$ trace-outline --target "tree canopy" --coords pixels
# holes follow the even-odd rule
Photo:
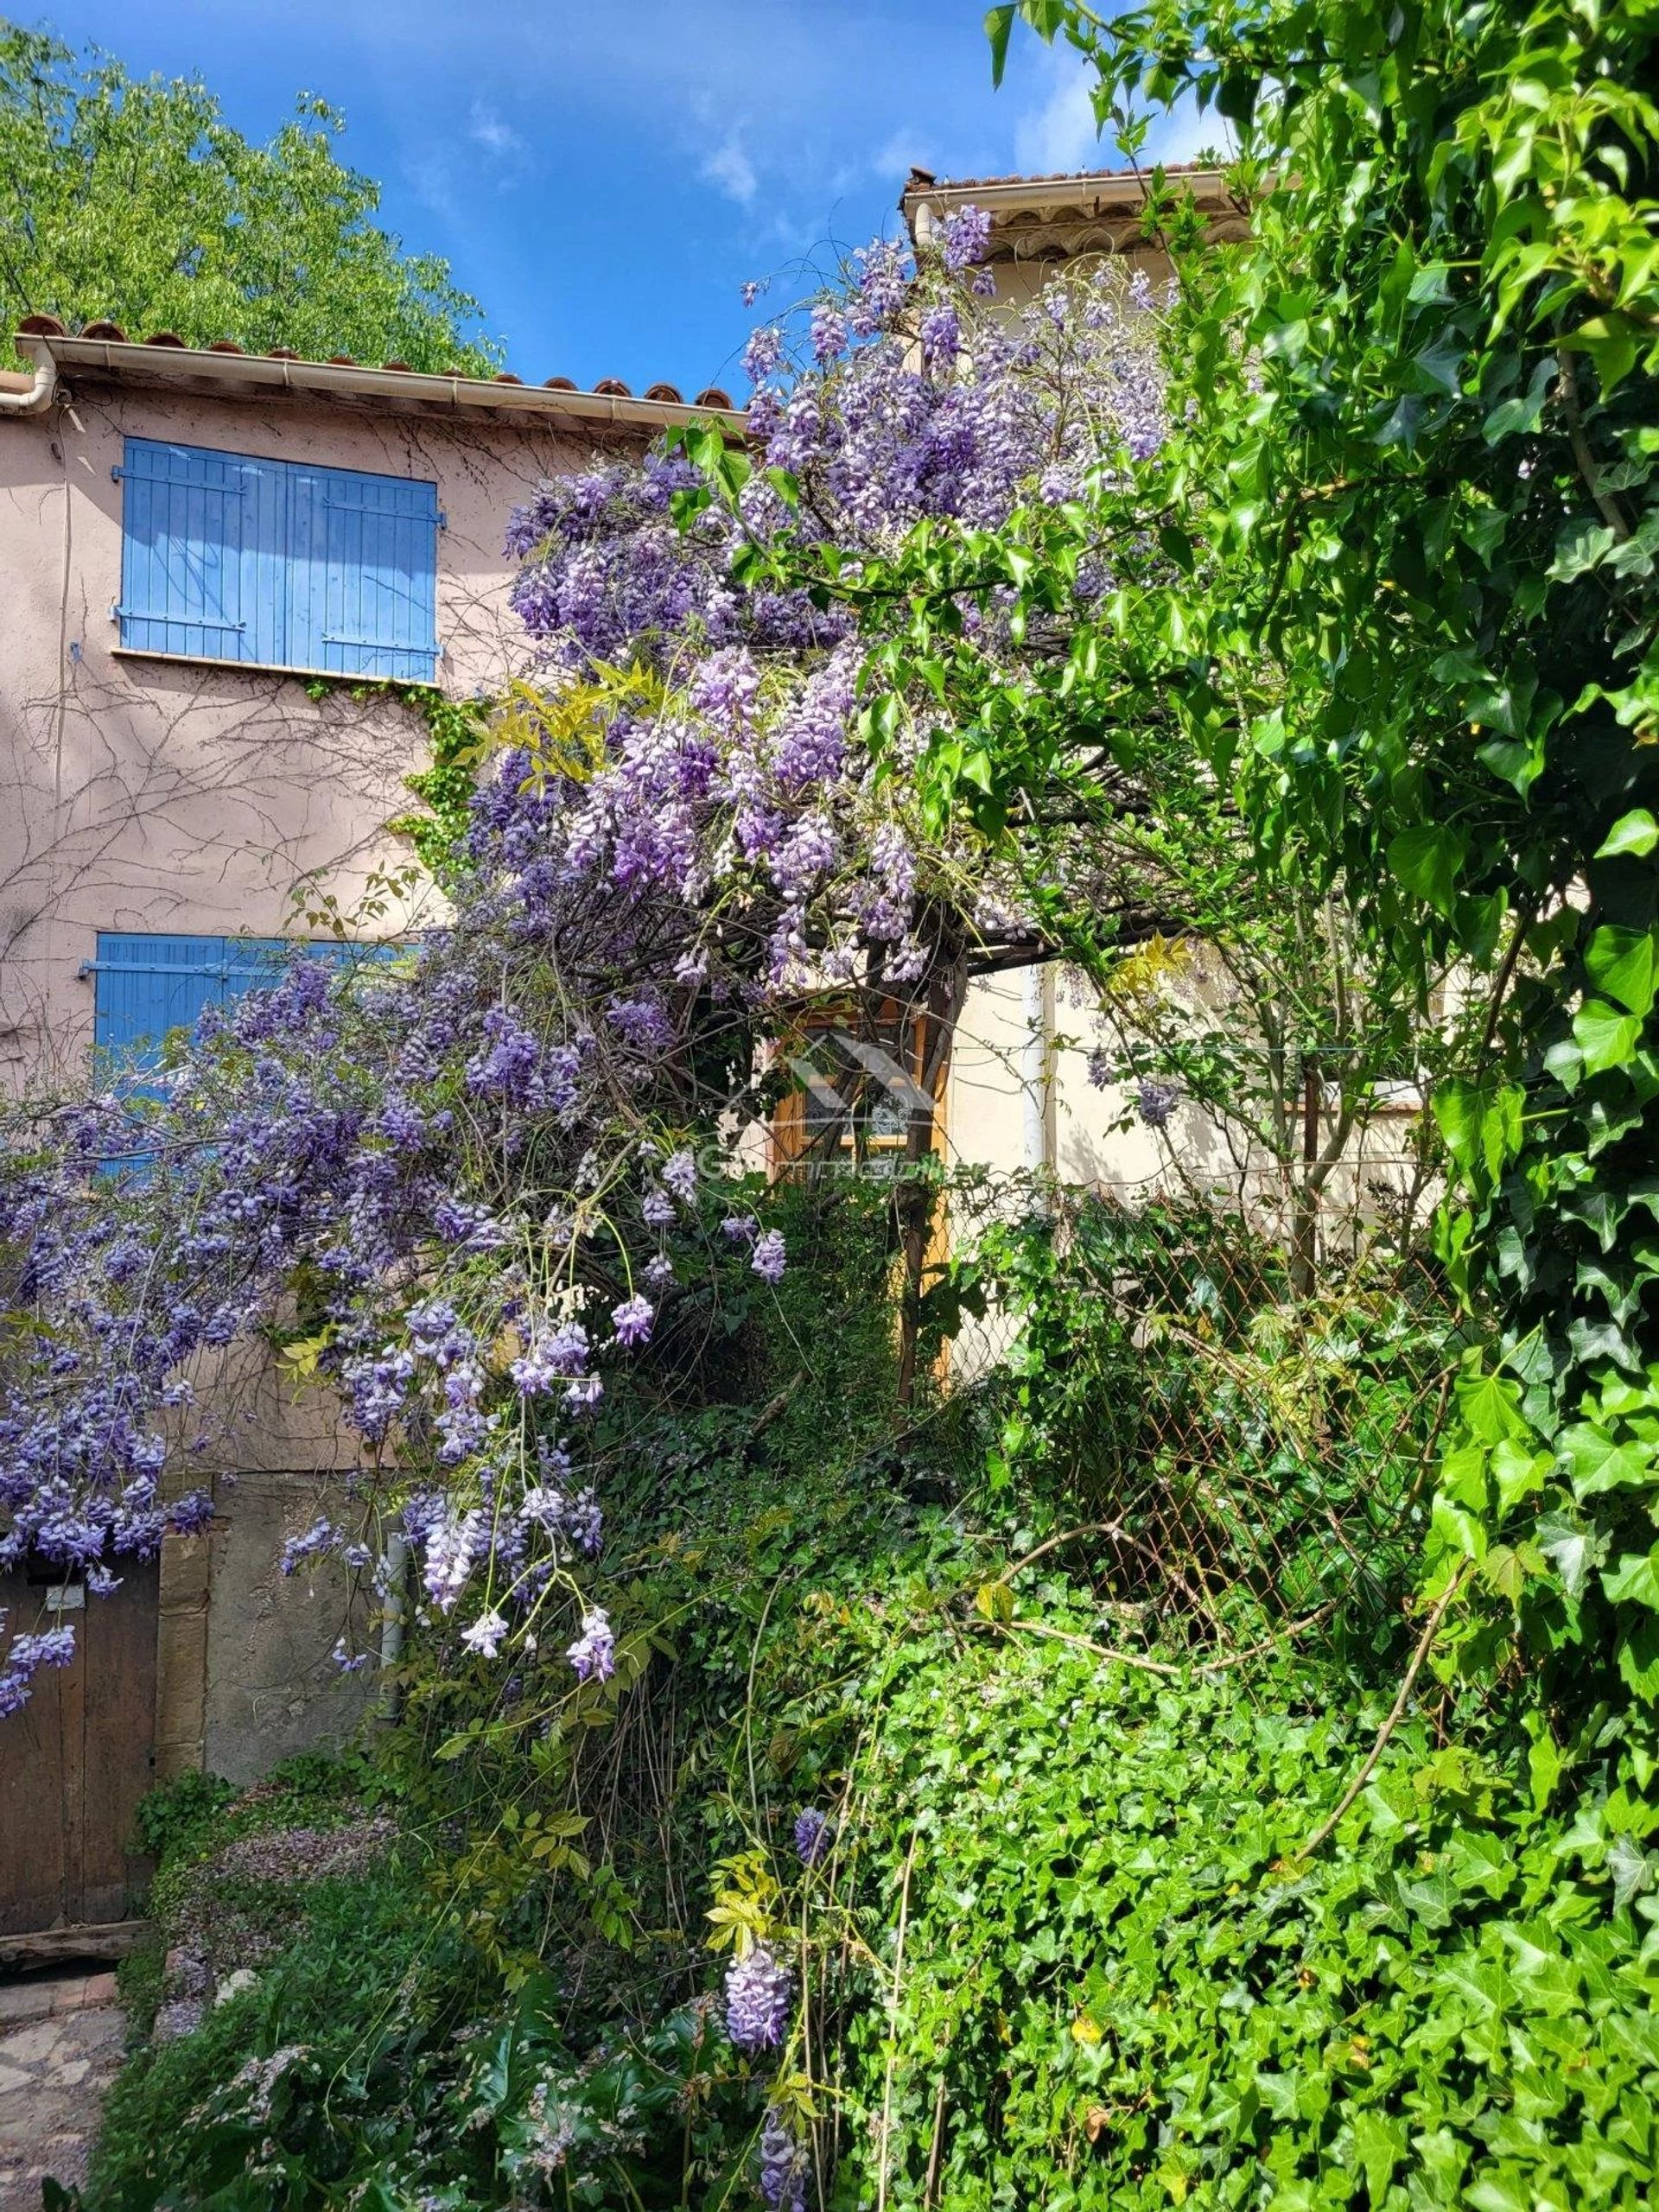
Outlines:
[[[1529,1717],[1545,1797],[1567,1754],[1594,1770],[1622,1743],[1646,1786],[1659,1688],[1659,1554],[1652,1548],[1659,1305],[1653,1135],[1659,880],[1652,861],[1659,797],[1659,112],[1651,98],[1659,16],[1653,5],[1416,6],[1165,1],[1108,22],[1084,6],[1027,0],[1017,12],[1045,37],[1067,37],[1098,72],[1098,111],[1139,143],[1136,102],[1213,105],[1239,134],[1235,185],[1252,217],[1248,246],[1189,256],[1172,415],[1183,429],[1133,495],[1172,565],[1071,643],[1072,685],[1021,698],[998,775],[1029,785],[1034,760],[1061,773],[1090,709],[1141,729],[1170,711],[1196,734],[1269,851],[1289,837],[1347,897],[1390,970],[1425,995],[1436,962],[1491,979],[1479,1046],[1433,1103],[1461,1186],[1442,1215],[1440,1253],[1452,1278],[1503,1322],[1501,1364],[1468,1377],[1429,1545],[1436,1577],[1479,1591],[1455,1639],[1473,1674],[1521,1664],[1545,1685],[1550,1718]],[[1012,563],[1041,582],[1077,524],[1033,511],[1039,553],[1013,544]],[[1174,197],[1154,178],[1153,219],[1181,220]],[[988,18],[999,52],[1017,11]]]
[[[118,60],[93,51],[83,61],[56,38],[0,20],[0,321],[9,334],[29,313],[53,314],[73,330],[96,318],[114,319],[136,337],[166,328],[194,345],[230,339],[255,352],[283,346],[308,356],[403,360],[416,370],[489,374],[499,365],[500,347],[480,332],[480,304],[455,285],[442,258],[410,253],[377,222],[378,186],[337,158],[344,118],[321,98],[301,94],[295,115],[265,146],[253,145],[224,119],[218,100],[199,79],[132,78]]]

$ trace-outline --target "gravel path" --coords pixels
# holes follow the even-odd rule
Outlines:
[[[116,2001],[116,1977],[111,1973],[78,1973],[0,1984],[0,2212],[40,2212],[41,2177],[50,2174],[67,2184],[83,2182],[88,2150],[96,2131],[103,2096],[123,2060],[124,2022]]]

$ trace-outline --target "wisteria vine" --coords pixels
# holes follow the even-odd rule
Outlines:
[[[7,1408],[0,1418],[0,1566],[33,1554],[109,1590],[122,1562],[207,1522],[206,1471],[235,1465],[235,1416],[218,1386],[229,1346],[263,1337],[334,1390],[360,1448],[339,1507],[289,1546],[286,1566],[330,1551],[379,1586],[392,1525],[416,1554],[423,1605],[485,1660],[554,1630],[578,1681],[607,1679],[616,1643],[592,1576],[602,1516],[586,1465],[593,1414],[613,1370],[653,1353],[694,1284],[734,1265],[775,1287],[789,1262],[779,1230],[731,1206],[711,1138],[731,1149],[770,1110],[760,1076],[770,1042],[815,997],[912,997],[942,969],[1007,961],[1035,925],[969,832],[926,823],[904,773],[944,710],[924,689],[911,727],[872,747],[860,709],[862,636],[830,594],[749,579],[745,553],[784,536],[853,563],[931,517],[993,530],[1021,498],[1071,499],[1090,472],[1156,443],[1162,416],[1143,284],[1073,273],[1010,320],[983,305],[984,216],[964,209],[920,266],[888,242],[857,256],[845,288],[753,335],[747,477],[735,500],[715,499],[690,456],[666,449],[545,484],[509,526],[527,654],[451,870],[452,912],[396,962],[346,974],[300,957],[275,988],[207,1015],[139,1097],[120,1084],[77,1101],[27,1101],[10,1116],[0,1199],[0,1250],[11,1279]],[[67,1662],[71,1629],[13,1627],[0,1658],[0,1711],[17,1707],[39,1668]],[[968,607],[963,620],[1010,673],[1042,642],[999,632],[995,609]],[[1081,598],[1110,584],[1103,555],[1075,580]]]

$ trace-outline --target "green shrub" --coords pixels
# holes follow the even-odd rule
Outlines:
[[[780,1321],[747,1309],[650,1396],[618,1392],[605,1413],[606,1602],[619,1629],[616,1679],[575,1688],[556,1649],[494,1669],[430,1633],[410,1649],[405,1719],[365,1764],[293,1766],[237,1802],[194,1783],[152,1815],[171,1837],[157,1891],[283,1930],[283,1950],[194,2035],[137,2058],[117,2091],[93,2184],[99,2212],[149,2212],[152,2205],[609,2208],[714,2212],[753,2201],[757,2133],[772,2104],[811,2145],[825,2212],[887,2204],[941,2212],[1637,2212],[1657,2166],[1659,1945],[1652,1866],[1637,1844],[1599,1856],[1548,1813],[1552,1775],[1429,1675],[1328,1847],[1306,1850],[1376,1745],[1414,1630],[1379,1576],[1367,1634],[1294,1643],[1263,1589],[1194,1643],[1188,1623],[1123,1603],[1122,1555],[1060,1514],[1109,1511],[1158,1448],[1122,1440],[1152,1406],[1159,1433],[1236,1446],[1258,1490],[1281,1464],[1310,1399],[1294,1389],[1279,1431],[1252,1429],[1190,1344],[1138,1376],[1147,1344],[1109,1311],[1126,1224],[1096,1224],[1069,1335],[1065,1257],[1040,1238],[999,1261],[1027,1268],[1028,1329],[1012,1385],[920,1404],[894,1426],[889,1261],[879,1204],[793,1197],[792,1238],[818,1233],[849,1297],[844,1332],[791,1279]],[[1321,1433],[1339,1439],[1344,1499],[1378,1436],[1404,1445],[1433,1355],[1430,1315],[1353,1299],[1307,1323]],[[411,1840],[371,1875],[278,1898],[215,1882],[215,1857],[257,1823],[326,1822],[391,1796]],[[766,1941],[798,1975],[790,2042],[764,2063],[738,2059],[722,2033],[711,1912]],[[1141,1256],[1171,1294],[1207,1260],[1183,1224],[1152,1223]],[[1280,1354],[1242,1306],[1211,1341],[1273,1373]],[[831,1849],[803,1867],[792,1829],[807,1806],[830,1816]],[[1299,1449],[1287,1512],[1312,1524],[1319,1452]]]
[[[451,1994],[439,1969],[442,1954],[416,1870],[395,1859],[361,1877],[316,1884],[306,1892],[301,1924],[281,1955],[261,1971],[252,1986],[211,2008],[197,2031],[136,2052],[111,2093],[86,2191],[87,2203],[103,2212],[145,2212],[158,2202],[254,2205],[321,2202],[342,2160],[327,2114],[327,2088],[337,2082],[350,2102],[354,2085],[378,2065],[379,2089],[391,2088],[390,2057],[410,2058]],[[271,2063],[284,2051],[295,2052],[296,2074],[321,2096],[321,2109],[302,2114],[294,2144],[276,2140],[270,2170],[260,2173],[253,2115],[265,2106],[264,2085],[290,2070]],[[419,2085],[411,2069],[406,2088],[387,2098],[387,2117],[394,2125]],[[297,2081],[284,2094],[288,2108],[298,2102]]]

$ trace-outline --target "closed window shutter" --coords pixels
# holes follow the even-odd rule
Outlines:
[[[162,1044],[170,1031],[192,1027],[206,1007],[230,1005],[249,991],[275,984],[296,953],[341,968],[380,963],[400,957],[408,948],[397,944],[111,932],[99,932],[97,940],[94,1043],[110,1073],[130,1078],[159,1065]]]
[[[435,676],[437,493],[433,483],[296,464],[129,438],[124,462],[121,642],[128,649],[346,675],[429,682]]]
[[[224,938],[99,932],[96,963],[95,1046],[121,1072],[156,1066],[162,1042],[169,1031],[193,1025],[205,1007],[223,1002],[231,947]]]
[[[97,940],[94,1039],[99,1079],[111,1083],[125,1098],[159,1098],[161,1091],[144,1077],[160,1066],[166,1037],[175,1030],[192,1028],[206,1007],[231,1005],[247,992],[275,985],[296,952],[340,969],[374,965],[397,958],[409,950],[404,944],[99,931]],[[130,1154],[111,1166],[144,1177],[150,1168],[150,1155]]]
[[[272,642],[262,631],[255,613],[262,538],[270,545],[274,484],[260,480],[261,465],[241,456],[130,438],[125,444],[122,585],[119,609],[122,644],[135,649],[194,657],[236,659],[258,658],[257,645]]]
[[[435,673],[436,488],[432,483],[338,470],[296,468],[294,474],[294,549],[291,620],[294,662],[343,675],[430,681]]]

